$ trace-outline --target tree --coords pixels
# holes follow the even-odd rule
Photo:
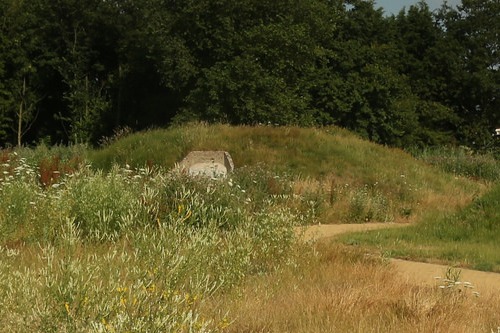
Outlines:
[[[415,99],[405,78],[399,74],[394,64],[398,58],[398,51],[393,42],[394,36],[392,22],[384,18],[381,10],[373,9],[373,1],[349,1],[349,5],[343,9],[341,17],[338,21],[338,29],[327,44],[326,51],[313,79],[310,83],[313,102],[318,116],[328,123],[333,123],[357,132],[367,139],[386,144],[399,145],[412,141],[416,126],[415,110],[414,103],[409,103]]]
[[[448,39],[457,47],[459,70],[450,79],[449,87],[453,95],[449,98],[450,104],[460,117],[462,121],[459,130],[460,139],[465,143],[480,148],[488,145],[491,140],[491,134],[500,121],[499,111],[500,105],[500,60],[499,56],[500,34],[500,3],[495,0],[464,0],[456,10],[444,7],[439,14],[440,23],[444,27]]]
[[[98,133],[103,114],[108,111],[109,103],[107,92],[109,80],[109,76],[105,63],[106,56],[97,47],[98,41],[104,31],[100,31],[99,13],[101,1],[82,1],[67,0],[49,1],[39,0],[33,2],[33,9],[37,14],[38,33],[44,42],[42,47],[51,52],[49,60],[45,65],[47,72],[63,84],[57,87],[62,90],[51,92],[58,95],[62,108],[54,115],[68,129],[67,134],[72,141],[88,142]]]
[[[39,81],[37,76],[38,64],[40,57],[38,50],[38,41],[33,27],[28,24],[33,18],[32,13],[24,1],[20,0],[3,1],[1,5],[4,13],[1,24],[1,37],[2,41],[0,51],[2,61],[0,73],[3,82],[1,92],[1,110],[0,115],[10,126],[11,131],[15,134],[17,146],[22,146],[24,136],[31,127],[36,117],[39,102],[44,98],[39,85]],[[7,125],[2,125],[4,132]]]
[[[449,106],[449,82],[458,72],[456,48],[445,37],[445,33],[438,24],[428,6],[425,2],[420,2],[415,5],[411,6],[407,12],[401,11],[395,19],[397,35],[396,42],[402,53],[398,61],[400,70],[408,79],[412,91],[418,98],[415,105],[415,111],[418,118],[418,132],[415,144],[430,145],[452,144],[456,141],[454,137],[459,121],[453,109]]]
[[[320,42],[326,39],[334,24],[336,12],[328,1],[290,1],[286,0],[257,2],[248,0],[222,1],[174,2],[170,8],[166,25],[171,32],[170,37],[163,43],[168,59],[162,63],[168,65],[162,68],[166,82],[179,82],[179,86],[186,92],[184,111],[178,118],[193,117],[206,120],[236,123],[247,123],[268,122],[284,124],[314,123],[313,109],[310,104],[308,88],[308,72],[314,71],[322,47]],[[177,46],[178,59],[172,56],[173,47],[169,44]]]

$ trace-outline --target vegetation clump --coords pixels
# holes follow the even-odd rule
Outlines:
[[[439,289],[412,289],[397,282],[382,260],[366,255],[363,249],[334,245],[330,250],[297,241],[296,226],[328,222],[365,222],[378,221],[419,222],[413,227],[428,232],[424,237],[446,244],[450,235],[468,243],[489,239],[492,250],[497,229],[492,209],[498,207],[497,188],[482,197],[489,184],[441,171],[399,150],[378,146],[338,128],[307,129],[295,127],[204,125],[194,125],[131,134],[98,150],[92,150],[82,146],[1,150],[0,159],[0,326],[9,332],[65,332],[69,331],[100,332],[117,331],[218,332],[244,331],[245,327],[257,330],[294,331],[282,323],[283,314],[262,305],[262,300],[290,298],[301,308],[287,307],[286,315],[302,313],[306,309],[326,323],[331,323],[321,309],[331,309],[339,329],[364,331],[375,324],[390,330],[414,328],[415,321],[428,327],[454,328],[452,320],[439,321],[433,314],[439,309],[454,318],[473,306],[477,314],[484,307],[465,298],[443,298]],[[215,148],[228,150],[234,158],[236,170],[225,179],[192,178],[175,166],[185,151]],[[245,326],[245,318],[251,318],[240,301],[247,300],[273,317],[268,323],[251,319],[252,326]],[[308,305],[291,293],[298,290],[311,296],[311,289],[336,297],[311,299]],[[298,314],[295,324],[299,331],[313,331],[315,326]],[[374,311],[367,317],[363,309],[371,308],[374,303],[383,308],[388,317],[380,318]],[[488,327],[496,317],[488,313],[475,322],[482,328]],[[496,270],[494,256],[480,262],[484,269]],[[365,320],[353,322],[344,314],[347,305],[350,314]],[[449,217],[444,222],[428,219],[429,214]],[[363,296],[368,285],[375,286],[368,298]],[[455,215],[449,215],[458,207],[470,207]],[[498,304],[493,299],[485,301],[495,310]],[[447,228],[450,221],[465,229]],[[332,307],[333,303],[342,305],[342,310]],[[388,290],[400,290],[388,297]],[[391,281],[385,288],[382,281]],[[247,298],[250,293],[259,299]]]
[[[95,171],[86,166],[60,177],[50,187],[38,182],[38,173],[21,158],[13,169],[19,173],[7,174],[0,182],[0,273],[3,277],[0,283],[0,323],[10,331],[54,332],[69,331],[175,331],[218,332],[226,324],[202,317],[198,310],[201,303],[216,292],[238,285],[247,274],[260,274],[277,269],[291,260],[290,253],[294,240],[293,226],[300,223],[301,217],[285,207],[275,207],[273,197],[250,197],[237,178],[220,181],[189,178],[178,172],[159,169],[135,169],[114,167],[108,172]],[[8,170],[14,162],[9,160],[2,165],[2,170]]]

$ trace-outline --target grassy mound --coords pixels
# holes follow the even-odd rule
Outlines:
[[[126,164],[137,167],[148,165],[159,165],[170,168],[192,150],[226,150],[232,155],[237,170],[242,171],[260,165],[275,176],[284,176],[293,179],[292,192],[275,187],[273,178],[253,179],[265,191],[274,195],[301,195],[315,207],[316,220],[310,222],[333,223],[359,223],[363,222],[412,221],[421,217],[423,213],[438,210],[452,210],[463,205],[482,192],[484,188],[481,184],[430,166],[426,162],[417,160],[401,150],[388,148],[363,140],[349,132],[333,127],[320,129],[288,127],[249,126],[235,127],[223,125],[207,126],[199,124],[165,130],[155,130],[131,135],[121,139],[100,150],[89,152],[89,158],[95,167],[109,169],[113,163]]]

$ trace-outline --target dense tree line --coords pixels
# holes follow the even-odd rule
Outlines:
[[[500,62],[499,58],[500,4],[499,0],[464,0],[456,9],[445,5],[433,13],[423,1],[394,16],[388,16],[371,1],[357,0],[63,0],[0,0],[0,146],[41,142],[51,143],[84,142],[97,143],[102,136],[109,135],[114,129],[127,126],[135,130],[195,120],[244,124],[340,125],[376,142],[399,146],[415,145],[465,144],[483,147],[491,144],[493,130],[500,125]]]

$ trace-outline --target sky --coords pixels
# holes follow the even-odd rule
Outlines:
[[[376,0],[375,8],[383,7],[384,10],[387,15],[398,14],[400,10],[404,7],[407,9],[412,5],[420,1],[417,0]],[[427,4],[428,4],[431,11],[441,7],[444,0],[426,0]],[[461,2],[461,0],[447,0],[448,5],[455,6]]]

